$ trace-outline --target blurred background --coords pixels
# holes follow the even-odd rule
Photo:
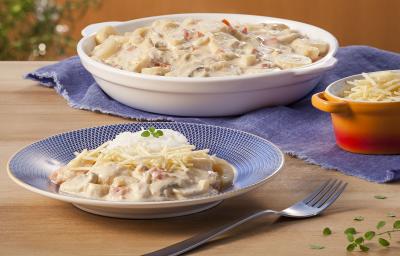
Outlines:
[[[186,0],[0,0],[0,60],[56,60],[75,55],[75,46],[80,37],[80,30],[89,24],[104,21],[123,21],[142,17],[174,13],[193,12],[219,12],[252,14],[278,17],[296,20],[312,24],[328,30],[337,37],[341,46],[359,44],[368,45],[391,51],[400,52],[400,0],[336,0],[332,1],[324,0],[200,0],[196,1]]]

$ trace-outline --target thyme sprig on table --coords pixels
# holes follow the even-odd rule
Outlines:
[[[347,244],[346,249],[348,252],[352,252],[358,249],[363,252],[368,252],[370,249],[369,244],[366,244],[366,242],[376,240],[379,244],[379,245],[385,248],[389,247],[391,244],[390,240],[392,239],[392,234],[396,232],[400,232],[400,220],[395,220],[392,225],[391,229],[381,232],[379,231],[386,226],[387,222],[381,219],[376,225],[376,230],[369,230],[363,234],[361,234],[353,227],[348,227],[344,232],[345,235],[349,243]],[[322,231],[323,236],[329,236],[334,232],[328,227],[325,227]],[[323,249],[326,247],[323,245],[314,244],[309,246],[312,249]],[[386,195],[375,195],[374,198],[380,200],[388,199]],[[354,221],[361,222],[365,219],[363,216],[355,216],[353,219]],[[386,213],[386,217],[395,218],[396,214],[392,212]]]
[[[392,237],[392,233],[400,232],[400,220],[396,220],[393,224],[391,229],[381,232],[377,231],[381,229],[387,225],[386,221],[380,220],[376,225],[376,231],[370,230],[366,232],[362,235],[357,235],[360,234],[354,227],[347,228],[344,232],[349,243],[346,247],[346,250],[350,252],[354,251],[358,248],[361,252],[367,252],[370,250],[369,246],[365,243],[368,241],[373,241],[373,239],[376,239],[380,246],[385,247],[385,248],[390,246],[390,241]],[[325,227],[321,233],[325,236],[330,236],[333,232],[329,227]],[[310,249],[318,250],[326,248],[324,245],[314,244],[310,244]],[[387,216],[390,217],[395,215],[392,213]],[[388,240],[383,238],[387,234]],[[355,217],[354,221],[355,220],[357,221]]]
[[[365,241],[370,241],[377,237],[379,244],[383,247],[390,247],[390,242],[381,236],[387,235],[390,241],[391,237],[391,233],[400,232],[400,220],[396,220],[392,225],[392,229],[382,232],[377,232],[386,225],[386,221],[381,220],[377,223],[376,227],[377,231],[370,230],[364,233],[364,235],[356,236],[358,233],[355,228],[352,227],[345,230],[344,233],[346,235],[347,239],[350,243],[346,246],[347,251],[351,252],[358,248],[362,251],[365,252],[369,251],[370,248],[365,244]]]

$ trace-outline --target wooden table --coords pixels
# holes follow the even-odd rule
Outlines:
[[[16,185],[7,177],[6,170],[7,161],[12,154],[25,145],[41,138],[57,133],[84,127],[125,122],[130,121],[121,118],[74,109],[68,106],[66,102],[51,89],[42,87],[33,82],[21,79],[24,73],[49,63],[41,62],[0,62],[0,159],[1,163],[0,182],[0,255],[138,255],[160,248],[234,219],[252,211],[265,208],[282,209],[301,198],[312,190],[319,184],[329,178],[338,178],[348,182],[349,186],[342,197],[322,216],[303,220],[285,220],[268,217],[253,222],[192,252],[193,255],[346,255],[346,240],[343,234],[345,228],[352,226],[364,231],[368,228],[373,228],[378,221],[382,219],[392,223],[393,219],[385,216],[389,212],[395,212],[400,219],[400,184],[379,185],[343,175],[335,171],[327,170],[288,156],[284,169],[271,182],[252,192],[234,199],[227,200],[218,206],[202,213],[177,218],[154,220],[124,220],[97,216],[82,211],[69,204],[39,196]],[[391,249],[380,248],[376,244],[371,247],[370,255],[400,255],[400,236],[398,233],[393,236]],[[322,236],[322,229],[327,226],[333,230],[333,234],[328,237]],[[321,250],[311,250],[309,244],[320,244],[326,247]],[[384,200],[373,199],[378,193],[389,197]],[[352,219],[359,215],[366,217],[363,222],[357,222]],[[353,255],[365,255],[360,252]]]

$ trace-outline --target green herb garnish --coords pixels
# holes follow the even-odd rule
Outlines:
[[[344,232],[344,234],[353,234],[353,235],[357,233],[356,229],[354,227],[351,227],[347,228]]]
[[[379,221],[376,226],[377,229],[379,229],[385,226],[386,222],[384,221]]]
[[[141,135],[141,136],[146,137],[148,137],[152,134],[147,130],[146,130],[142,132]]]
[[[375,238],[377,238],[377,242],[383,247],[390,247],[390,242],[381,236],[387,235],[390,240],[392,238],[391,234],[395,232],[400,232],[400,220],[396,220],[393,224],[393,229],[378,233],[374,231],[369,231],[365,232],[363,236],[355,237],[357,233],[354,227],[347,228],[344,232],[349,243],[346,248],[347,251],[351,252],[359,248],[360,251],[365,252],[369,251],[370,248],[365,244],[365,241],[371,241]],[[382,229],[386,225],[385,221],[381,220],[376,224],[376,229]]]
[[[369,231],[364,234],[364,238],[367,240],[372,240],[375,236],[376,233],[373,231]]]
[[[350,242],[354,242],[354,235],[350,233],[347,233],[346,236],[348,241]]]
[[[325,227],[323,230],[323,234],[324,236],[328,236],[332,234],[332,232],[329,227]]]
[[[378,241],[380,245],[384,247],[388,247],[390,244],[387,240],[383,238],[379,238]]]
[[[142,137],[148,137],[152,135],[153,137],[158,138],[164,135],[162,131],[163,130],[156,130],[156,128],[154,127],[150,127],[146,130],[144,130],[141,134]]]
[[[349,244],[346,248],[346,250],[350,252],[354,251],[357,246],[357,244],[353,243]]]
[[[363,221],[364,219],[364,217],[362,216],[357,216],[353,218],[353,220],[358,221]]]
[[[357,244],[358,244],[358,245],[363,243],[364,242],[364,238],[363,237],[359,237],[353,241]]]
[[[326,247],[318,244],[311,244],[309,245],[310,249],[314,249],[318,250],[323,249]]]
[[[347,245],[346,250],[352,252],[350,251],[354,251],[358,246],[362,252],[363,250],[364,252],[369,250],[369,247],[364,244],[364,238],[361,236],[349,242],[351,243]],[[351,234],[347,234],[347,238],[349,235],[353,235]]]
[[[396,229],[400,229],[400,220],[398,220],[393,223],[393,228]]]
[[[162,131],[161,130],[157,130],[154,134],[153,136],[158,137],[160,137],[164,135]]]
[[[360,244],[359,246],[361,251],[364,252],[365,252],[369,251],[369,247],[365,246],[367,245]]]
[[[389,212],[388,214],[387,212],[387,217],[396,217],[395,213],[391,212]]]
[[[388,197],[381,195],[375,195],[374,198],[377,199],[385,199]]]

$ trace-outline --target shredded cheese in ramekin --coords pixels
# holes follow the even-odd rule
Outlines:
[[[347,85],[348,84],[353,86],[348,90],[344,91],[344,98],[358,101],[379,102],[391,102],[400,101],[400,72],[386,71],[380,71],[382,72],[366,73],[361,74],[365,78],[351,81],[347,81]]]

